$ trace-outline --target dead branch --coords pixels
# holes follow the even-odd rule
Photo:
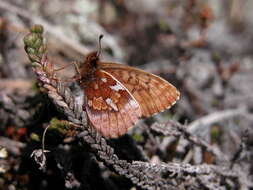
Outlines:
[[[203,117],[194,121],[188,125],[187,130],[192,133],[200,129],[199,128],[199,127],[204,126],[209,126],[217,122],[238,116],[248,115],[246,108],[244,107],[240,107],[236,109],[234,109],[221,111],[215,112],[206,116]]]
[[[186,139],[191,143],[193,143],[198,146],[205,148],[208,151],[215,155],[217,159],[227,161],[229,161],[229,158],[218,149],[218,147],[215,147],[211,145],[207,142],[205,140],[201,139],[192,133],[187,131],[188,127],[182,125],[177,122],[171,120],[165,124],[164,125],[155,123],[155,124],[151,126],[152,129],[163,134],[167,136],[171,136],[178,137],[182,136]]]

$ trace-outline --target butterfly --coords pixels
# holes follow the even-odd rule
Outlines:
[[[170,108],[179,99],[180,93],[174,86],[165,80],[155,75],[136,68],[117,63],[105,62],[100,61],[101,42],[102,34],[99,39],[99,51],[89,53],[86,57],[85,61],[76,68],[77,72],[77,80],[82,90],[84,90],[85,97],[83,109],[87,113],[89,121],[96,130],[103,136],[107,138],[116,138],[123,135],[142,117],[147,117]]]

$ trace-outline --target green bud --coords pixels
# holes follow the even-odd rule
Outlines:
[[[38,39],[37,37],[32,46],[33,47],[36,49],[39,49],[43,44],[43,39],[42,38],[38,36]]]
[[[34,33],[42,34],[44,30],[42,25],[36,24],[37,25],[33,25],[30,29],[31,32]]]
[[[40,139],[39,135],[35,133],[31,133],[30,138],[34,141],[35,141],[39,142],[40,140]]]
[[[27,35],[24,37],[24,44],[29,47],[33,47],[35,42],[36,42],[39,38],[41,42],[41,37],[42,39],[41,35],[35,33],[31,33]]]
[[[36,52],[36,50],[35,49],[30,47],[26,47],[26,50],[27,54],[35,54]]]
[[[145,139],[142,138],[144,137],[139,134],[135,134],[134,133],[133,138],[136,142],[141,142]]]
[[[42,32],[43,34],[43,27],[40,25],[33,25],[30,30],[32,32],[25,36],[23,40],[25,45],[25,51],[26,51],[31,62],[40,62],[43,54],[46,52],[46,48],[44,44],[43,43],[44,40],[43,39]]]
[[[220,62],[221,60],[221,58],[220,54],[216,53],[213,53],[212,56],[212,60],[215,62]]]

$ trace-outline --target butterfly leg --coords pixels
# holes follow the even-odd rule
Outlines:
[[[57,72],[62,70],[72,65],[73,63],[75,67],[75,69],[76,71],[79,67],[77,62],[71,62],[71,63],[66,65],[66,66],[61,67],[57,69],[54,69],[53,72]],[[79,71],[79,73],[80,73],[80,72]]]
[[[80,80],[80,76],[79,65],[77,62],[70,62],[72,63],[65,66],[55,69],[54,68],[52,73],[54,73],[62,70],[72,65],[73,63],[75,67],[75,71],[78,73],[76,74],[72,77],[68,79],[61,79],[62,82],[73,82],[79,80]],[[59,80],[58,78],[54,77],[53,79],[55,80]]]

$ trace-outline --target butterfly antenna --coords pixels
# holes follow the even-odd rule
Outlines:
[[[102,33],[99,37],[98,46],[98,48],[97,57],[101,56],[100,55],[102,50],[101,41],[103,37]]]

